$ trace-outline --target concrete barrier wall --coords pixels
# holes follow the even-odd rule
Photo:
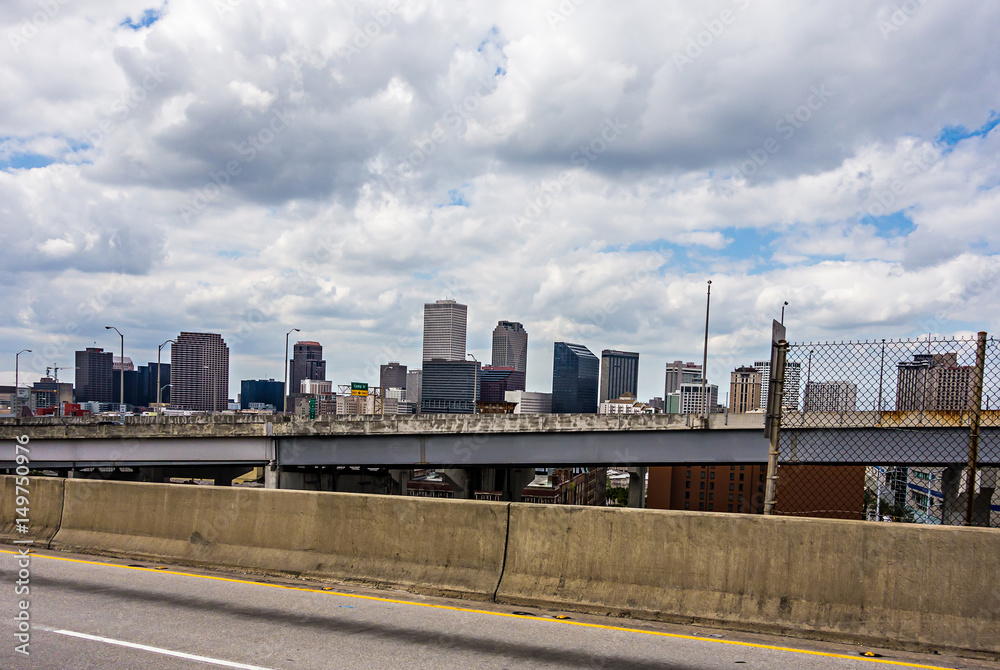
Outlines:
[[[62,525],[51,547],[76,551],[94,551],[211,566],[226,566],[400,587],[420,592],[483,598],[492,597],[501,575],[508,509],[504,503],[480,503],[338,493],[67,480]]]
[[[722,623],[752,630],[812,631],[836,639],[888,641],[1000,653],[1000,534],[995,530],[724,514],[512,504],[507,559],[496,600],[516,604],[553,605],[664,620]]]
[[[28,534],[17,532],[16,520],[22,517],[15,510],[20,507],[15,503],[17,495],[23,495],[23,491],[17,491],[18,479],[23,484],[23,478],[12,476],[0,476],[0,541],[7,542],[24,539],[34,540],[35,547],[48,547],[51,540],[59,528],[63,505],[64,479],[32,476],[28,480],[28,495]]]

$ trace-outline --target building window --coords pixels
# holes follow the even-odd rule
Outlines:
[[[699,503],[699,510],[704,510],[704,503]]]
[[[731,465],[730,468],[730,470],[735,470],[735,465]]]
[[[740,474],[739,479],[740,482],[744,481],[744,475],[742,474]]]
[[[711,500],[709,501],[714,500],[714,493],[709,493],[709,498],[707,499]]]
[[[745,467],[745,465],[740,465],[740,470],[741,472],[744,471]]]
[[[715,473],[713,470],[710,474],[710,479],[714,479],[715,477]]]
[[[744,489],[744,486],[745,485],[741,484],[739,486],[739,490],[741,493]]]
[[[686,472],[686,478],[689,479],[691,478],[691,471],[689,468]]]
[[[701,491],[699,500],[704,500],[705,498],[705,493]]]
[[[735,478],[735,473],[730,473],[730,479],[732,482]]]
[[[705,479],[706,477],[706,472],[703,468],[701,471],[701,479]]]
[[[705,482],[701,482],[700,485],[700,487],[703,491],[705,488]]]
[[[734,499],[734,495],[733,494],[729,494],[729,497],[728,499],[731,503]]]
[[[690,481],[686,481],[688,482],[685,482],[685,487],[686,489],[690,489],[692,487],[690,486],[691,482]]]
[[[714,503],[709,503],[708,509],[709,511],[713,511],[714,509]]]
[[[734,485],[735,484],[731,483],[729,485],[729,490],[732,491],[734,490]]]
[[[731,512],[733,511],[733,507],[730,503],[730,505],[728,505],[728,511]]]
[[[690,497],[690,491],[686,491],[685,494],[685,499],[689,499]]]
[[[714,490],[714,482],[710,482],[709,485],[709,490]]]
[[[738,498],[738,502],[741,503],[743,502],[743,495],[739,495]]]
[[[690,508],[690,503],[686,502],[685,501],[684,508],[685,510],[689,510]]]

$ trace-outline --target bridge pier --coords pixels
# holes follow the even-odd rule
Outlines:
[[[635,467],[628,470],[630,478],[628,492],[628,507],[633,508],[646,508],[646,474],[648,471],[648,467]]]

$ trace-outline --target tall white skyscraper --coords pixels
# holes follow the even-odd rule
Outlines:
[[[455,300],[439,300],[434,303],[424,304],[423,361],[439,360],[444,361],[466,361],[467,305],[458,304]]]
[[[782,407],[798,411],[800,407],[800,394],[801,362],[793,361],[786,361]],[[757,361],[752,365],[761,375],[761,393],[760,408],[766,410],[770,375],[770,361]]]

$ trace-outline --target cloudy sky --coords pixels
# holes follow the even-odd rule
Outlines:
[[[37,379],[47,365],[71,366],[76,348],[119,345],[108,324],[125,333],[126,352],[137,364],[156,359],[156,345],[184,330],[221,332],[231,348],[231,392],[246,378],[281,377],[285,331],[322,342],[333,381],[377,381],[377,365],[392,359],[419,368],[423,303],[449,296],[469,305],[469,351],[486,362],[497,319],[521,320],[529,332],[528,390],[550,391],[553,340],[640,351],[640,397],[662,395],[664,362],[701,359],[706,281],[712,280],[711,381],[766,352],[771,321],[787,299],[786,324],[794,341],[1000,331],[1000,129],[1000,4],[986,1],[816,2],[800,8],[762,0],[700,2],[552,0],[536,2],[173,0],[161,5],[134,0],[7,0],[0,4],[0,306],[0,383],[13,383],[14,353],[21,348],[22,381]]]

